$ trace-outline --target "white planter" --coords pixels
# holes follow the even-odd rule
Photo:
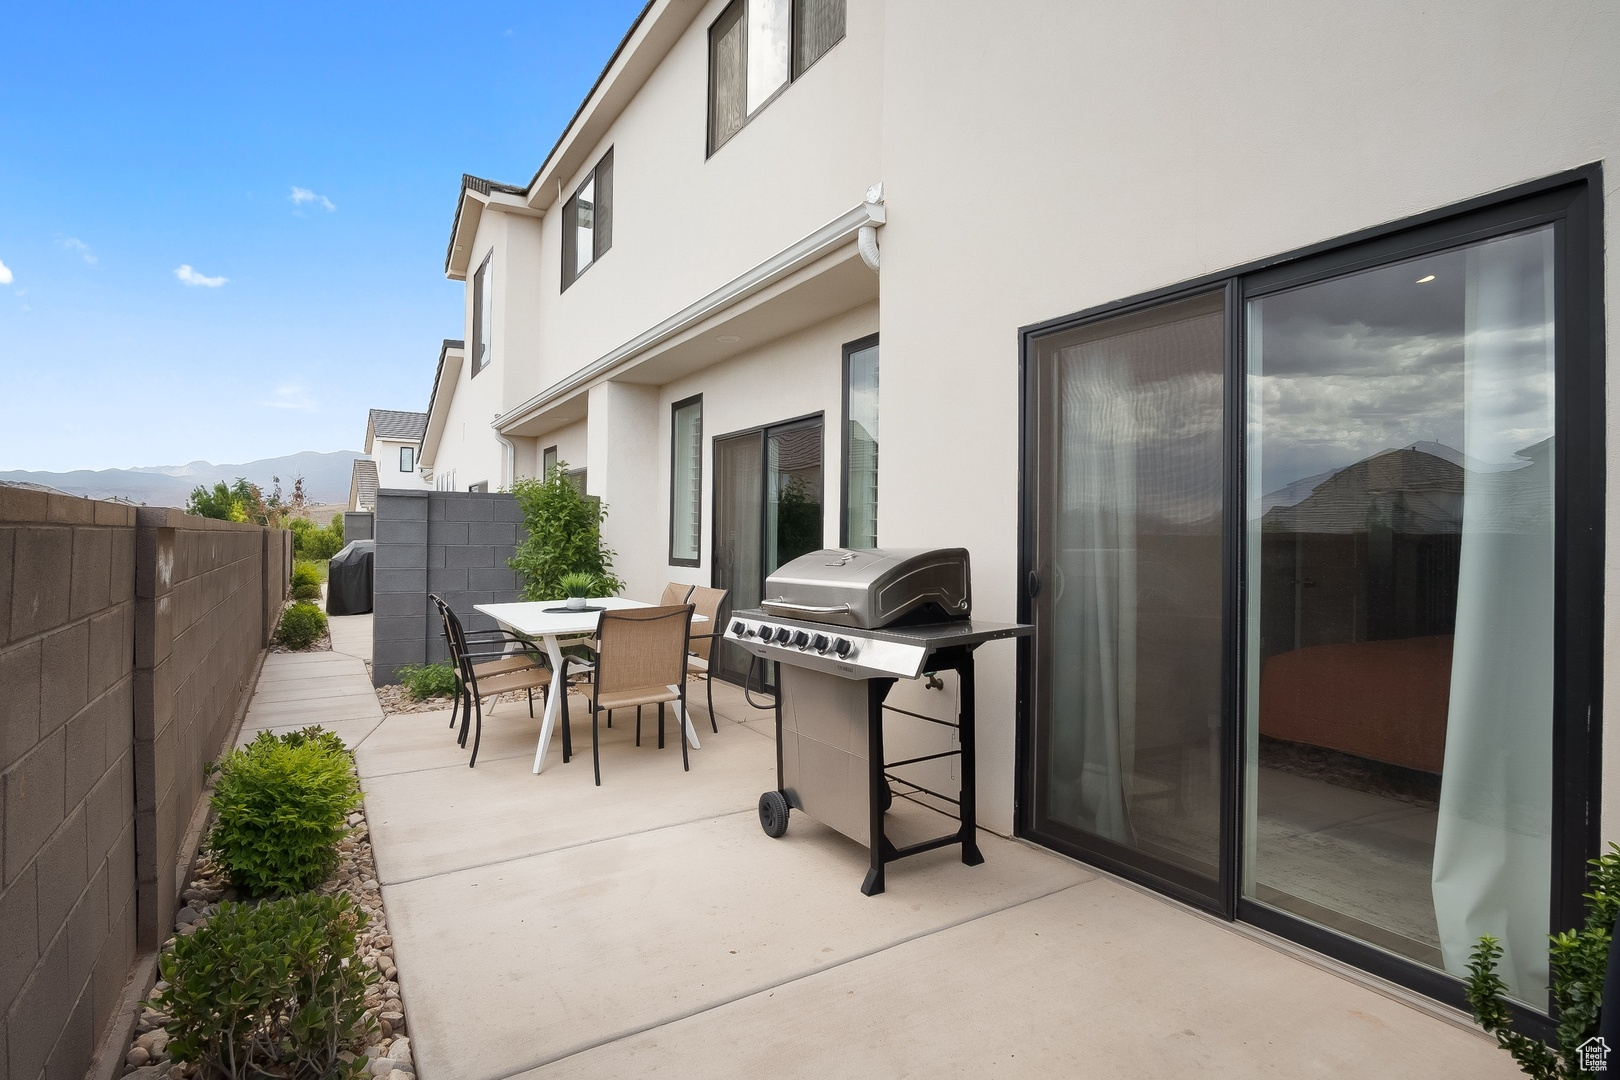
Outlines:
[[[566,601],[566,607],[570,610],[583,610],[587,605],[587,598],[583,597],[569,597]]]

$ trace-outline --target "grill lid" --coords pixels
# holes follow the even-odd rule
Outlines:
[[[831,624],[870,629],[968,618],[971,614],[971,598],[969,556],[965,548],[911,549],[822,549],[788,562],[768,577],[762,607],[775,615]]]

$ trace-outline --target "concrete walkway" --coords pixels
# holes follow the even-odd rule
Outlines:
[[[862,897],[863,849],[798,814],[781,841],[761,833],[753,806],[775,776],[769,715],[750,710],[733,687],[716,688],[720,725],[682,773],[677,745],[635,747],[627,713],[604,735],[602,788],[592,785],[588,727],[575,709],[576,761],[562,765],[560,738],[541,777],[528,771],[539,726],[523,705],[502,704],[486,720],[478,768],[468,769],[443,712],[382,716],[364,673],[370,618],[333,618],[333,653],[269,656],[245,731],[323,723],[355,747],[421,1080],[494,1080],[507,1077],[695,1077],[980,1076],[1493,1078],[1520,1075],[1491,1041],[1204,917],[1032,846],[983,833],[984,865],[969,869],[944,850],[891,866],[887,894]]]

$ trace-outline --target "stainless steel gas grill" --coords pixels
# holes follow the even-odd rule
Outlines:
[[[869,896],[884,891],[884,864],[914,854],[959,843],[966,865],[982,863],[975,836],[975,721],[973,652],[982,642],[1030,634],[1031,626],[972,621],[969,559],[965,548],[943,549],[824,549],[788,562],[768,578],[761,608],[734,612],[724,636],[757,657],[780,664],[776,700],[778,789],[765,792],[758,802],[762,827],[774,838],[785,834],[790,808],[797,809],[869,847],[872,861],[861,890]],[[954,723],[885,704],[897,682],[948,671],[957,672],[959,695]],[[955,730],[957,747],[887,762],[884,755],[884,714],[900,714]],[[946,815],[958,823],[951,833],[896,848],[888,839],[883,823],[896,795]],[[954,797],[895,771],[959,757],[959,791]]]

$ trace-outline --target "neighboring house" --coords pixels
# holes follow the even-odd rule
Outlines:
[[[379,485],[377,462],[369,458],[356,458],[352,464],[352,471],[348,510],[374,512]]]
[[[1605,337],[1620,309],[1604,264],[1620,215],[1604,215],[1602,175],[1620,149],[1620,8],[1610,5],[1068,3],[942,4],[874,0],[653,0],[531,180],[516,186],[463,177],[445,271],[466,285],[465,341],[443,345],[422,452],[439,486],[498,488],[564,460],[611,509],[605,531],[630,595],[653,599],[667,579],[728,587],[737,607],[753,604],[773,566],[817,544],[969,547],[977,616],[1036,624],[1031,646],[986,645],[978,666],[980,824],[1077,856],[1226,919],[1243,921],[1456,1005],[1471,942],[1487,931],[1505,940],[1504,978],[1535,1010],[1547,1009],[1546,933],[1578,921],[1583,861],[1620,833],[1620,738],[1601,744],[1604,635],[1607,412]]]
[[[371,465],[369,477],[362,476],[365,459],[356,460],[351,489],[350,510],[374,510],[377,489],[423,490],[433,486],[419,460],[423,436],[427,427],[428,413],[373,409],[369,411],[364,448]],[[369,482],[369,496],[364,490]]]

